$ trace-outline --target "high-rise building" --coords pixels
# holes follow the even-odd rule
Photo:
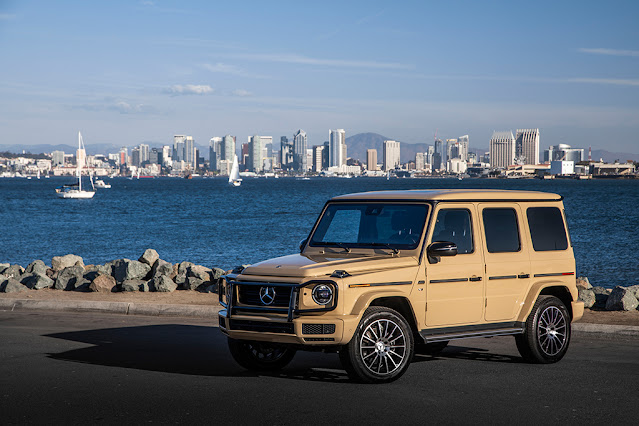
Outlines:
[[[131,156],[131,164],[137,167],[139,167],[141,164],[140,147],[136,147],[132,149]]]
[[[184,151],[184,161],[188,164],[195,168],[197,163],[197,156],[194,144],[194,140],[192,136],[186,136],[185,140]]]
[[[388,171],[395,168],[400,165],[400,143],[396,141],[390,140],[385,140],[383,143],[383,167],[384,171]]]
[[[436,139],[434,142],[434,150],[433,155],[432,170],[434,171],[443,169],[445,166],[446,157],[444,147],[443,141],[440,139]]]
[[[170,165],[171,163],[171,147],[168,145],[164,145],[162,148],[160,163],[165,167]]]
[[[425,154],[421,152],[417,152],[416,154],[415,163],[415,168],[418,172],[425,169]]]
[[[157,148],[152,148],[149,152],[149,156],[148,160],[150,164],[160,164],[161,150]]]
[[[223,148],[222,147],[222,137],[212,137],[209,142],[209,166],[211,170],[216,171],[220,171],[220,161],[224,160],[222,152]]]
[[[367,169],[370,171],[377,171],[377,150],[375,149],[368,149],[367,152]]]
[[[141,144],[139,145],[140,157],[140,164],[142,164],[148,161],[149,161],[149,145],[145,144]]]
[[[539,153],[540,149],[539,146],[540,140],[539,133],[539,129],[518,129],[516,132],[516,138],[515,157],[524,164],[534,165],[539,164]]]
[[[174,135],[173,151],[172,158],[176,162],[185,161],[184,154],[185,141],[186,137],[185,135]]]
[[[469,160],[468,156],[469,154],[469,137],[468,135],[464,135],[457,138],[458,148],[459,158],[460,158],[465,161]]]
[[[293,135],[293,152],[294,156],[293,161],[293,167],[296,172],[305,172],[307,168],[306,158],[307,142],[307,133],[300,129]]]
[[[287,136],[281,136],[280,145],[280,164],[282,169],[287,170],[291,169],[293,166],[293,142],[288,140]]]
[[[340,166],[346,163],[346,157],[344,156],[345,136],[345,129],[338,129],[336,130],[329,130],[329,166]]]
[[[262,141],[260,135],[255,135],[248,138],[248,170],[252,172],[258,173],[263,170],[263,154],[264,156]]]
[[[491,166],[494,168],[506,168],[514,163],[516,154],[515,147],[515,139],[511,131],[501,131],[499,132],[495,131],[490,140],[490,156]]]
[[[319,145],[313,147],[312,171],[318,173],[322,171],[323,163],[323,159],[325,146],[323,145]]]
[[[53,151],[52,154],[52,166],[56,166],[60,165],[60,166],[64,165],[64,152],[62,151]]]
[[[126,166],[128,163],[128,151],[127,147],[123,147],[120,149],[119,156],[119,160],[118,162],[120,166]]]
[[[221,150],[221,160],[225,160],[230,162],[232,164],[234,157],[236,153],[236,137],[229,135],[225,135],[222,141]]]

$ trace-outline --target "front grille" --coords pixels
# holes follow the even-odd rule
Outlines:
[[[335,334],[335,324],[302,324],[302,334],[318,335],[323,334]]]
[[[269,322],[229,319],[229,326],[231,330],[251,331],[258,332],[266,332],[288,334],[294,334],[294,323]]]
[[[267,283],[263,286],[257,285],[242,285],[242,283],[238,283],[238,300],[240,304],[247,305],[258,306],[281,307],[288,308],[292,289],[292,286],[277,286],[271,287],[276,293],[272,304],[267,305],[260,299],[260,290],[264,287],[268,287]]]

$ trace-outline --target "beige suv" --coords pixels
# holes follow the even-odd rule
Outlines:
[[[532,363],[551,363],[559,361],[566,353],[571,335],[571,323],[583,316],[583,303],[577,300],[575,261],[566,224],[562,196],[543,192],[483,190],[411,190],[361,193],[334,197],[328,201],[308,237],[300,245],[300,253],[260,262],[226,276],[220,288],[220,301],[224,308],[219,315],[220,329],[227,335],[231,354],[241,366],[254,370],[276,370],[285,366],[299,349],[336,351],[349,376],[364,382],[387,382],[398,378],[406,371],[415,353],[437,354],[453,339],[513,335],[520,355]]]

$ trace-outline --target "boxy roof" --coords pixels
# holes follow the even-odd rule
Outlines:
[[[435,189],[431,190],[408,190],[386,191],[377,191],[347,194],[334,197],[330,201],[339,201],[388,200],[439,201],[528,201],[560,201],[564,198],[558,194],[534,191],[513,191],[509,190],[471,189]]]

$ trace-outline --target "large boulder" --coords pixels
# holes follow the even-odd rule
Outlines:
[[[596,286],[591,289],[595,294],[596,301],[593,307],[595,308],[604,309],[606,305],[607,300],[612,290],[600,286]]]
[[[590,283],[588,278],[586,277],[578,277],[576,280],[576,285],[579,290],[579,288],[586,289],[590,289],[593,287]]]
[[[42,260],[35,260],[27,266],[26,270],[25,268],[25,273],[31,274],[36,273],[42,275],[46,275],[49,268],[47,266]]]
[[[2,270],[2,275],[3,275],[9,278],[13,278],[17,280],[23,275],[25,271],[23,267],[19,265],[15,264],[11,265],[3,271]]]
[[[185,261],[178,264],[178,269],[177,274],[180,275],[185,275],[185,277],[187,273],[189,268],[192,266],[194,266],[194,263],[186,261]]]
[[[84,275],[85,271],[83,267],[78,265],[79,266],[69,266],[59,271],[58,275],[55,281],[54,288],[60,290],[70,290],[83,289],[83,286],[88,287],[89,281],[84,279]]]
[[[163,275],[168,276],[172,279],[175,277],[174,273],[174,269],[172,264],[161,259],[158,259],[155,263],[152,268],[151,275],[154,277]]]
[[[606,310],[613,311],[629,311],[636,310],[639,305],[639,302],[635,296],[633,291],[626,287],[616,286],[612,291],[607,300],[606,305]]]
[[[118,259],[113,262],[113,276],[118,283],[122,283],[127,280],[136,279],[145,279],[151,271],[151,266],[142,262],[128,259]]]
[[[206,282],[201,279],[196,277],[187,276],[184,282],[181,286],[182,289],[187,290],[195,290]]]
[[[9,263],[0,263],[0,274],[3,274],[4,270],[11,266],[10,265]]]
[[[124,281],[121,285],[121,287],[122,291],[127,292],[133,292],[144,291],[145,286],[147,285],[146,281],[139,279],[131,279]]]
[[[138,260],[139,261],[148,265],[152,267],[159,258],[158,252],[153,249],[147,249],[143,254]]]
[[[73,266],[79,266],[84,267],[84,263],[82,257],[72,254],[68,254],[64,256],[56,256],[52,258],[52,269],[55,271],[60,271],[68,267]]]
[[[629,286],[628,288],[632,293],[633,291],[635,296],[639,301],[639,285],[632,285],[634,286]]]
[[[592,308],[594,305],[596,301],[596,297],[594,291],[590,289],[578,288],[578,295],[579,293],[578,300],[585,302],[584,303],[584,307],[587,308]]]
[[[17,280],[13,278],[4,276],[5,275],[0,275],[0,292],[7,293],[16,293],[21,292],[28,291],[28,288],[22,284]]]
[[[116,286],[116,281],[112,276],[108,275],[99,275],[89,284],[88,291],[94,292],[109,293],[113,291]]]
[[[174,292],[177,288],[177,284],[167,276],[157,276],[152,279],[149,283],[149,287],[151,291],[162,292]]]
[[[46,288],[50,288],[54,286],[54,281],[45,274],[37,273],[29,273],[31,274],[26,274],[21,277],[21,283],[30,289],[34,289],[37,290]]]

